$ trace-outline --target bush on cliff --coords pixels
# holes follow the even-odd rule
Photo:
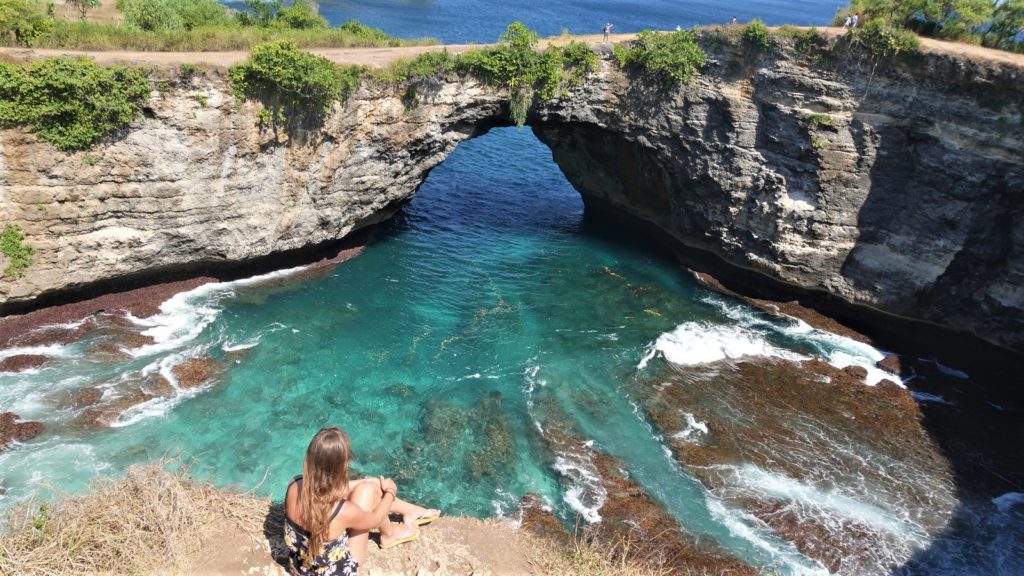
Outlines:
[[[580,85],[588,74],[597,68],[597,56],[586,43],[573,42],[564,47],[550,46],[542,52],[536,51],[540,36],[522,24],[517,22],[510,25],[502,36],[498,45],[469,51],[457,56],[450,55],[447,51],[426,53],[409,60],[401,60],[376,75],[380,80],[395,82],[406,82],[440,73],[455,73],[479,79],[491,85],[507,88],[509,92],[510,119],[522,127],[534,99],[546,100],[567,96],[569,87]]]
[[[774,49],[774,42],[771,37],[771,33],[765,24],[760,20],[755,19],[745,26],[743,33],[743,41],[746,47],[753,52],[765,54],[771,53]]]
[[[150,94],[150,82],[140,70],[118,66],[102,67],[87,59],[54,58],[23,65],[0,63],[0,126],[25,126],[41,138],[61,150],[68,151],[87,148],[108,134],[129,124],[141,111]]]
[[[3,275],[12,279],[23,277],[25,271],[31,264],[35,253],[35,249],[22,243],[26,237],[18,225],[7,224],[0,235],[0,251],[8,259],[8,265],[3,271]]]
[[[920,41],[914,33],[891,25],[880,19],[874,19],[861,26],[852,30],[849,34],[851,44],[864,50],[876,63],[882,60],[889,60],[899,57],[917,53],[920,48]]]
[[[646,30],[639,33],[630,47],[615,46],[615,54],[619,65],[625,69],[636,69],[661,79],[664,84],[671,86],[692,81],[705,65],[708,55],[697,43],[694,34],[689,31],[678,31],[666,33]]]
[[[275,122],[285,122],[288,116],[300,111],[308,111],[318,116],[323,114],[332,101],[343,99],[357,87],[363,68],[355,67],[337,67],[329,60],[302,50],[291,41],[279,41],[258,46],[253,49],[249,59],[230,68],[229,73],[233,91],[238,100],[253,99],[261,101],[270,115],[263,114],[263,118]]]

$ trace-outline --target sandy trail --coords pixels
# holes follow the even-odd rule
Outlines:
[[[94,51],[0,47],[0,58],[20,62],[59,56],[85,56],[103,65],[120,64],[170,66],[192,64],[215,67],[227,67],[246,59],[249,51],[203,52]],[[485,44],[452,44],[431,46],[336,48],[314,48],[309,51],[327,58],[336,64],[351,65],[362,65],[377,68],[384,67],[401,58],[412,58],[422,53],[446,50],[454,54],[489,45]],[[965,56],[978,60],[1024,67],[1024,55],[969,44],[950,42],[921,37],[922,51],[932,53]],[[634,39],[636,34],[614,34],[606,44],[601,35],[592,35],[550,38],[541,41],[541,48],[551,45],[565,45],[572,41],[582,41],[591,45],[612,44]],[[840,27],[824,27],[818,29],[829,38],[835,38],[845,33]]]
[[[100,51],[89,51],[0,47],[0,58],[21,62],[60,56],[87,57],[100,64],[108,65],[117,64],[170,66],[189,64],[217,67],[228,67],[247,58],[249,51],[199,52]],[[423,53],[445,51],[455,54],[490,45],[484,44],[452,44],[446,45],[397,47],[311,48],[307,51],[326,57],[336,64],[349,65],[362,65],[377,68],[384,67],[401,58],[412,58]],[[551,45],[565,45],[574,40],[586,42],[592,45],[602,43],[602,35],[563,37],[541,40],[541,48]],[[610,37],[610,43],[627,41],[635,38],[634,34],[620,34]]]

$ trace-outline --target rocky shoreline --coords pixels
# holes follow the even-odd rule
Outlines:
[[[0,372],[15,373],[42,368],[53,360],[47,353],[48,346],[73,344],[89,338],[89,356],[101,360],[118,361],[130,356],[129,351],[155,343],[137,322],[160,313],[160,305],[174,296],[224,279],[204,276],[177,281],[161,283],[36,310],[23,315],[0,318]],[[217,380],[224,367],[221,361],[209,356],[184,359],[169,370],[175,382],[160,374],[151,374],[138,381],[102,382],[60,394],[54,401],[60,407],[79,411],[78,425],[93,428],[109,427],[117,422],[126,411],[145,402],[174,395],[176,390],[188,390],[208,385]],[[364,230],[346,240],[334,255],[306,264],[303,269],[286,279],[292,283],[329,274],[333,267],[358,255],[372,238],[372,230]],[[25,442],[41,434],[44,428],[41,422],[21,422],[18,415],[11,412],[0,414],[0,453],[14,442]],[[245,350],[227,354],[225,361],[236,362],[244,358]],[[263,286],[270,286],[283,280],[270,278]]]

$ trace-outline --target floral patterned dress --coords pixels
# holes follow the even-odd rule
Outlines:
[[[308,548],[310,534],[290,518],[285,512],[284,540],[288,553],[291,573],[296,576],[356,576],[358,572],[358,564],[353,558],[349,549],[347,531],[336,539],[325,542],[321,554],[311,558]],[[332,521],[340,511],[345,502],[340,501],[327,522]],[[302,476],[295,476],[291,483],[301,482]]]

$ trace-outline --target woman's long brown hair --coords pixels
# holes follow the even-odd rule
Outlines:
[[[305,521],[306,527],[310,534],[308,546],[310,561],[322,552],[321,547],[329,538],[329,518],[336,503],[346,495],[349,477],[349,463],[353,456],[349,438],[345,432],[335,427],[321,429],[314,437],[307,448],[303,468],[303,483],[299,498]]]

